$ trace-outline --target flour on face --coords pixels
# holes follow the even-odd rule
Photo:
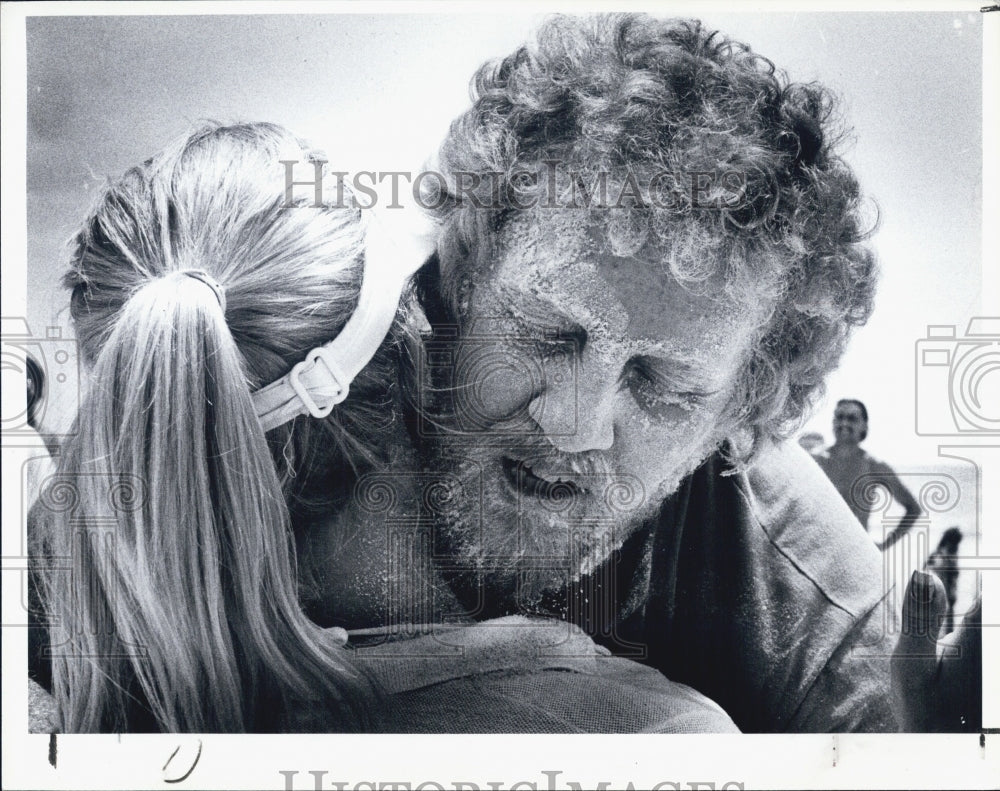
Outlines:
[[[506,588],[522,602],[592,570],[658,509],[664,498],[727,437],[733,388],[761,315],[727,300],[684,289],[655,261],[618,257],[606,251],[591,213],[575,210],[528,213],[511,220],[500,236],[497,255],[474,286],[455,353],[455,425],[461,429],[443,435],[433,463],[482,490],[482,514],[449,513],[440,526],[442,550],[454,561],[490,580],[491,589]]]

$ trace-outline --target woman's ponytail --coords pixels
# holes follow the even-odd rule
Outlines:
[[[270,124],[205,128],[159,159],[132,171],[108,194],[77,242],[77,262],[68,278],[79,337],[92,367],[74,438],[63,450],[59,472],[41,499],[48,509],[45,550],[56,562],[44,575],[54,688],[66,732],[161,731],[243,732],[291,729],[358,730],[368,727],[373,690],[344,649],[300,610],[289,514],[275,462],[251,401],[251,390],[301,352],[295,346],[334,336],[346,319],[357,290],[358,245],[352,217],[343,212],[281,213],[280,169],[270,184],[261,172],[278,168],[279,149],[295,139]],[[286,333],[260,334],[260,328],[286,321]],[[307,718],[295,709],[305,702],[312,710]],[[58,490],[72,488],[72,504]]]

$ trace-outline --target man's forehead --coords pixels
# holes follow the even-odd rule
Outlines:
[[[511,219],[500,235],[494,274],[510,300],[546,304],[579,320],[585,329],[663,349],[664,353],[689,352],[696,342],[712,354],[722,352],[723,340],[745,319],[745,311],[739,310],[730,302],[709,294],[696,294],[680,285],[660,262],[612,255],[603,243],[600,218],[585,210],[568,210],[544,212],[540,210]]]

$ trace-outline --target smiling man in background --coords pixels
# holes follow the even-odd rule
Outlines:
[[[907,533],[922,512],[918,502],[889,465],[870,456],[860,445],[868,436],[868,411],[863,402],[855,399],[840,399],[836,405],[833,420],[835,443],[815,455],[816,461],[829,478],[863,527],[867,530],[872,507],[880,498],[872,496],[871,487],[882,486],[906,510],[897,527],[876,543],[882,549],[888,549]]]

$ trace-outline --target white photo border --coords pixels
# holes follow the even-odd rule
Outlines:
[[[3,787],[8,788],[296,788],[389,788],[407,781],[414,788],[536,788],[595,787],[603,781],[611,788],[792,788],[995,787],[1000,774],[1000,733],[957,735],[585,736],[205,735],[48,736],[27,734],[26,648],[23,630],[8,626],[3,633]],[[25,316],[27,311],[26,116],[26,19],[31,16],[60,15],[343,13],[480,13],[487,7],[509,10],[512,3],[384,2],[356,3],[260,2],[4,3],[2,10],[2,206],[3,316]],[[1000,316],[1000,203],[1000,129],[996,97],[1000,95],[1000,13],[983,13],[983,265],[982,316]],[[23,511],[16,497],[6,497],[3,506],[4,601],[21,597]],[[22,465],[35,451],[5,442],[3,446],[3,491],[19,492]],[[950,10],[979,13],[980,3],[879,3],[862,10],[892,12]],[[1000,624],[1000,574],[983,573],[984,624]],[[1000,729],[1000,678],[984,672],[984,724]],[[984,628],[984,668],[1000,666],[1000,630]],[[743,9],[736,3],[671,4],[670,14]],[[547,3],[530,11],[606,11],[609,3]],[[1000,559],[997,531],[986,529],[981,550],[985,558]],[[23,399],[24,387],[4,376],[3,401]],[[757,12],[801,10],[802,3],[756,3]],[[981,525],[1000,525],[1000,513],[991,499],[990,511],[981,513]],[[983,490],[1000,483],[1000,469],[984,470]],[[844,11],[844,2],[811,4],[808,10]],[[629,3],[629,8],[664,13],[663,3]]]

